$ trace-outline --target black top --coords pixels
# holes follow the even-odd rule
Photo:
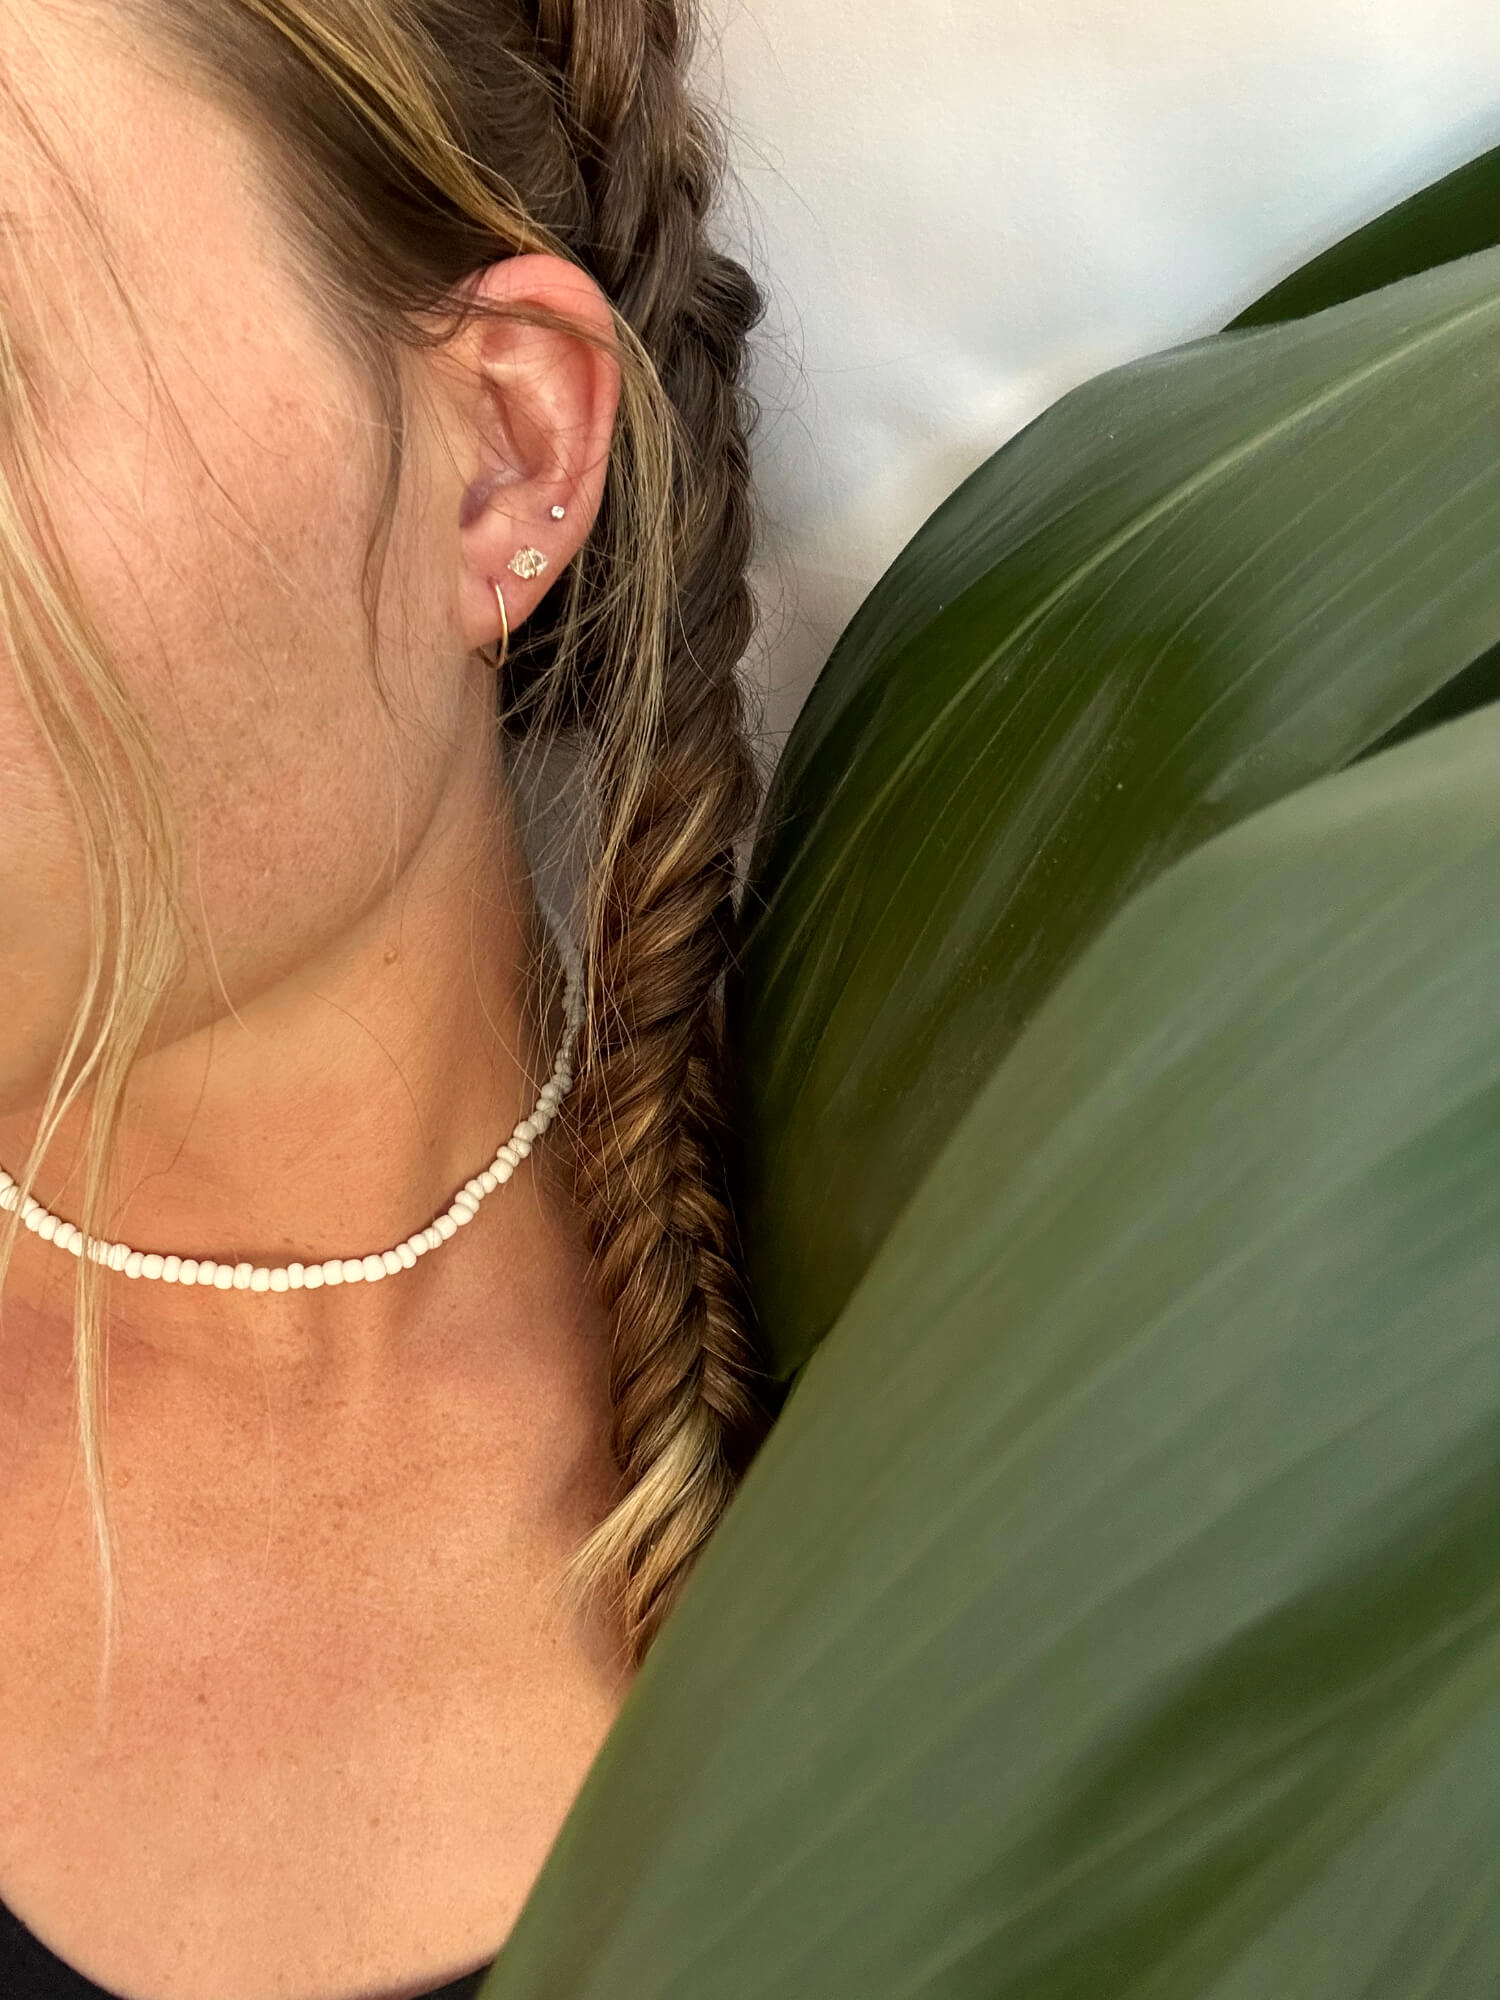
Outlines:
[[[7,2000],[128,2000],[114,1991],[97,1985],[49,1950],[4,1903],[0,1901],[0,1994]],[[490,1968],[488,1964],[424,1994],[420,2000],[473,2000]]]

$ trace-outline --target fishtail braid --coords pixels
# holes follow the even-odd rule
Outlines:
[[[371,662],[378,667],[380,580],[397,506],[407,427],[401,352],[442,347],[477,303],[471,280],[503,254],[539,252],[577,260],[613,304],[622,375],[621,412],[598,516],[581,551],[517,633],[498,703],[508,735],[579,726],[592,770],[586,812],[596,824],[583,929],[589,1003],[576,1077],[565,1111],[600,1289],[612,1319],[613,1441],[624,1493],[568,1565],[574,1584],[609,1588],[637,1663],[649,1646],[769,1425],[776,1388],[759,1363],[729,1199],[724,1108],[732,1099],[719,990],[730,947],[736,843],[751,823],[759,789],[737,668],[755,626],[746,568],[754,538],[748,448],[756,408],[744,381],[748,337],[764,306],[751,275],[707,241],[707,216],[723,171],[722,141],[685,84],[695,0],[113,0],[106,14],[127,41],[179,57],[183,76],[254,133],[310,309],[368,372],[389,451],[363,579]],[[112,838],[86,847],[93,908],[122,911],[95,1054],[103,1081],[90,1124],[84,1230],[106,1234],[106,1178],[131,1066],[192,915],[176,896],[181,840],[157,753],[134,723],[101,748],[72,730],[65,745]],[[54,659],[69,661],[109,715],[134,713],[70,581],[16,525],[30,509],[8,501],[0,516],[9,569],[47,580],[46,602],[67,607],[58,637],[16,648],[17,670],[71,716]],[[103,1308],[100,1267],[80,1259],[75,1292],[78,1419],[110,1639],[116,1589],[102,1450]],[[18,437],[29,402],[0,338],[0,400]],[[67,1077],[60,1064],[22,1185],[29,1194]],[[133,825],[146,824],[160,866],[137,866]],[[15,1215],[0,1239],[0,1289],[16,1236]],[[122,750],[131,784],[113,782],[113,747]]]
[[[574,1558],[574,1576],[613,1584],[634,1658],[644,1656],[770,1422],[765,1378],[757,1365],[726,1186],[726,1090],[721,981],[730,949],[736,842],[752,821],[759,788],[737,667],[755,626],[747,569],[754,533],[748,445],[755,409],[743,385],[748,335],[765,308],[751,275],[707,242],[704,223],[722,173],[722,144],[683,84],[690,26],[671,0],[537,0],[536,46],[560,78],[560,106],[593,212],[586,263],[647,352],[676,414],[673,541],[677,590],[649,747],[639,741],[640,716],[612,730],[611,719],[630,710],[601,688],[591,704],[600,820],[616,834],[594,883],[588,930],[598,998],[590,1009],[575,1105],[579,1178],[602,1295],[613,1321],[614,1448],[628,1491]]]

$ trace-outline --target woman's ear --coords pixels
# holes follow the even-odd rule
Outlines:
[[[548,308],[596,339],[519,320],[481,321],[468,328],[453,352],[460,474],[467,478],[460,509],[460,612],[471,648],[489,647],[502,637],[493,581],[502,586],[510,631],[515,632],[582,546],[601,506],[620,393],[620,374],[612,312],[604,292],[588,274],[559,256],[523,253],[489,266],[478,282],[477,292],[491,304]]]

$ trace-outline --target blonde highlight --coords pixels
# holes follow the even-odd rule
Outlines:
[[[114,0],[107,12],[177,60],[183,78],[261,133],[270,186],[307,296],[377,386],[390,447],[364,566],[370,665],[383,696],[375,611],[402,468],[401,347],[429,348],[491,313],[593,336],[541,308],[497,307],[477,297],[471,279],[498,256],[542,251],[588,268],[609,296],[622,385],[615,443],[596,530],[511,647],[496,724],[517,743],[580,732],[589,746],[589,856],[583,924],[585,1020],[571,1120],[598,1281],[612,1320],[615,1449],[625,1491],[569,1563],[564,1584],[579,1599],[607,1597],[640,1661],[771,1421],[727,1203],[721,979],[730,945],[735,844],[751,822],[757,791],[738,664],[754,624],[745,571],[751,532],[744,341],[762,306],[749,275],[706,243],[702,224],[723,160],[682,79],[690,26],[672,4],[554,0],[507,9],[457,0]],[[0,1238],[0,1298],[35,1181],[65,1113],[89,1087],[79,1227],[104,1239],[109,1176],[128,1082],[161,998],[181,975],[190,934],[170,777],[46,518],[39,414],[22,357],[0,312],[0,608],[27,706],[68,790],[83,844],[90,914],[89,974]],[[117,1630],[118,1564],[106,1496],[104,1272],[85,1255],[74,1278],[75,1413],[103,1595],[102,1698]]]

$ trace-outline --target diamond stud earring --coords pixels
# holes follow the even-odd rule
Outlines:
[[[548,566],[548,560],[540,550],[530,547],[526,547],[516,552],[509,561],[508,568],[522,579],[530,580],[541,574]]]
[[[566,513],[566,509],[564,505],[560,504],[554,504],[550,510],[552,519],[559,521],[564,520]]]

